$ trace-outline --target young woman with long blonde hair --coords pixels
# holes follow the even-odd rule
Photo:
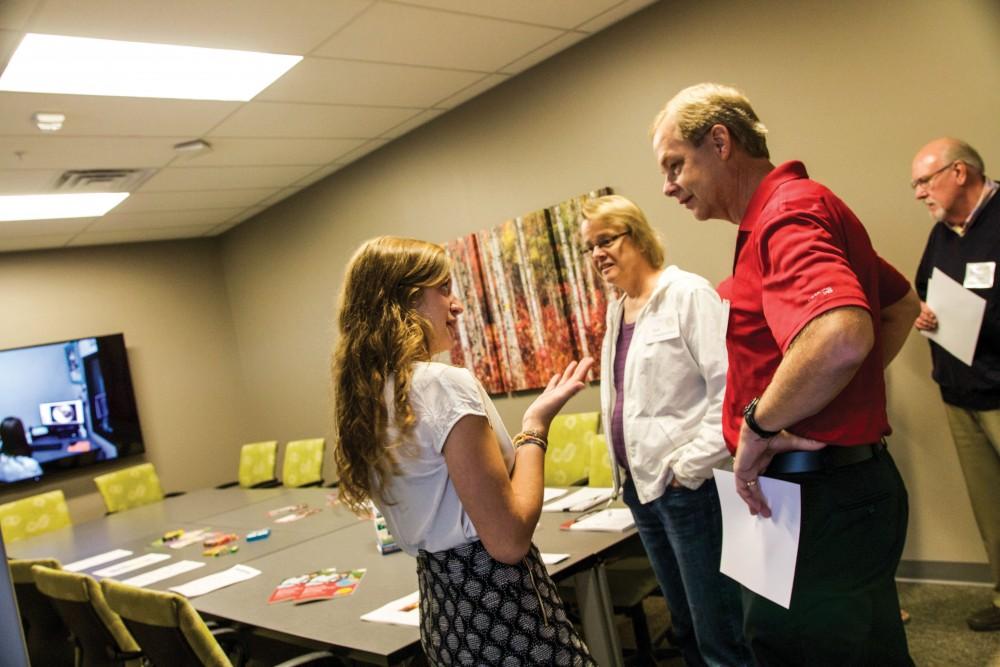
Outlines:
[[[568,618],[531,538],[541,512],[545,440],[550,422],[565,402],[582,388],[593,360],[588,358],[556,375],[523,415],[522,430],[511,440],[486,392],[468,370],[432,361],[433,356],[450,348],[456,319],[463,309],[451,291],[449,260],[440,245],[409,239],[382,237],[363,243],[348,265],[341,300],[338,339],[333,364],[338,444],[335,454],[343,503],[362,514],[370,501],[379,507],[402,550],[416,557],[420,596],[422,646],[432,664],[596,665]]]

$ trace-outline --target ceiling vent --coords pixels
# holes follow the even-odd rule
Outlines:
[[[53,189],[58,192],[133,192],[152,175],[153,170],[147,169],[85,169],[83,170],[70,170],[62,173],[57,179]]]

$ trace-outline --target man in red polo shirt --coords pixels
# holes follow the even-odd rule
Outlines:
[[[906,279],[877,255],[863,226],[847,206],[828,189],[809,179],[802,162],[788,162],[776,167],[770,162],[763,125],[741,92],[718,84],[702,84],[680,91],[661,112],[653,124],[653,148],[664,175],[664,195],[678,199],[698,220],[723,219],[738,225],[727,342],[729,363],[723,418],[724,437],[735,458],[736,489],[754,515],[771,516],[757,479],[763,474],[800,484],[802,503],[800,542],[790,610],[744,589],[744,630],[758,664],[765,665],[911,665],[893,577],[904,545],[908,510],[905,487],[882,441],[888,433],[883,367],[897,354],[919,312],[919,302]]]

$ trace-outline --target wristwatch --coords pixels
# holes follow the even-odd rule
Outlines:
[[[743,411],[744,421],[749,428],[759,437],[763,439],[771,439],[780,433],[780,429],[776,431],[769,431],[762,428],[757,422],[754,415],[757,405],[759,401],[759,397],[754,397],[746,406]]]

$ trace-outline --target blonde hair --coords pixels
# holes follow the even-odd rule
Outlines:
[[[605,223],[627,233],[642,255],[654,269],[662,268],[665,260],[665,252],[659,237],[648,222],[643,212],[634,202],[620,195],[609,195],[587,200],[582,207],[582,214],[588,221]]]
[[[753,158],[770,158],[766,142],[767,130],[754,111],[747,97],[736,88],[714,83],[701,83],[684,89],[675,95],[657,115],[650,131],[651,136],[668,117],[673,119],[680,137],[698,147],[711,128],[717,124],[725,125],[737,143]]]
[[[413,362],[430,359],[431,324],[414,309],[422,288],[439,286],[450,277],[450,262],[441,246],[418,240],[384,236],[367,241],[356,251],[347,268],[340,300],[339,335],[332,361],[332,373],[335,396],[335,429],[337,440],[334,456],[340,480],[339,492],[342,502],[354,512],[364,514],[370,499],[389,501],[383,492],[390,478],[398,472],[398,449],[412,431],[415,421],[409,398]],[[385,388],[391,377],[393,381],[393,424],[396,436],[391,438]]]

